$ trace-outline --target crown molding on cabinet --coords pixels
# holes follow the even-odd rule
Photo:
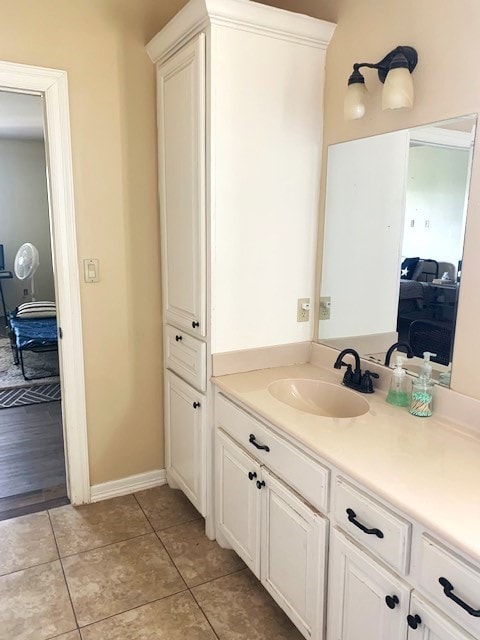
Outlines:
[[[273,37],[290,40],[321,48],[326,49],[337,25],[322,20],[265,5],[249,0],[190,0],[147,45],[147,51],[153,62],[159,62],[172,53],[205,27],[212,25],[222,25],[241,30],[268,34]]]

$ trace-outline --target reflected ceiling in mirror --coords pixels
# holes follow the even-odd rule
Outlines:
[[[319,341],[338,349],[353,347],[363,356],[384,364],[388,347],[399,341],[409,344],[415,355],[403,365],[412,373],[418,373],[423,353],[427,351],[437,354],[432,359],[435,379],[449,386],[451,368],[471,168],[477,116],[470,115],[407,130],[398,131],[330,146],[328,152],[324,237],[320,294]]]

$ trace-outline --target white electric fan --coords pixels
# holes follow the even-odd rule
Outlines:
[[[32,243],[25,243],[17,251],[14,262],[14,271],[18,279],[23,280],[31,277],[31,295],[32,301],[36,301],[35,294],[35,287],[34,276],[39,264],[39,254],[37,249]]]

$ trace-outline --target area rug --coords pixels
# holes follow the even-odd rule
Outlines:
[[[3,409],[47,402],[57,401],[61,399],[61,390],[60,383],[52,383],[48,384],[43,384],[30,387],[20,387],[0,390],[0,409]]]
[[[58,368],[58,354],[56,351],[52,352],[24,352],[24,357],[25,369],[28,376],[43,376],[36,380],[26,381],[22,374],[20,365],[14,365],[10,341],[8,338],[0,338],[0,390],[4,389],[21,388],[31,388],[52,383],[59,383]]]

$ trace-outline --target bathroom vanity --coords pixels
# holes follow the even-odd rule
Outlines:
[[[368,410],[358,404],[351,413],[360,413],[355,417],[330,417],[344,410],[349,401],[341,397],[335,406],[336,391],[344,391],[335,372],[308,363],[223,376],[215,379],[216,497],[217,541],[237,552],[306,638],[334,640],[366,639],[371,640],[469,640],[480,637],[480,511],[478,498],[480,446],[479,436],[434,418],[424,420],[410,416],[406,410],[388,405],[382,392],[367,396]],[[312,402],[308,392],[302,399],[302,382],[295,393],[278,397],[278,384],[302,378],[331,386],[327,410]]]

